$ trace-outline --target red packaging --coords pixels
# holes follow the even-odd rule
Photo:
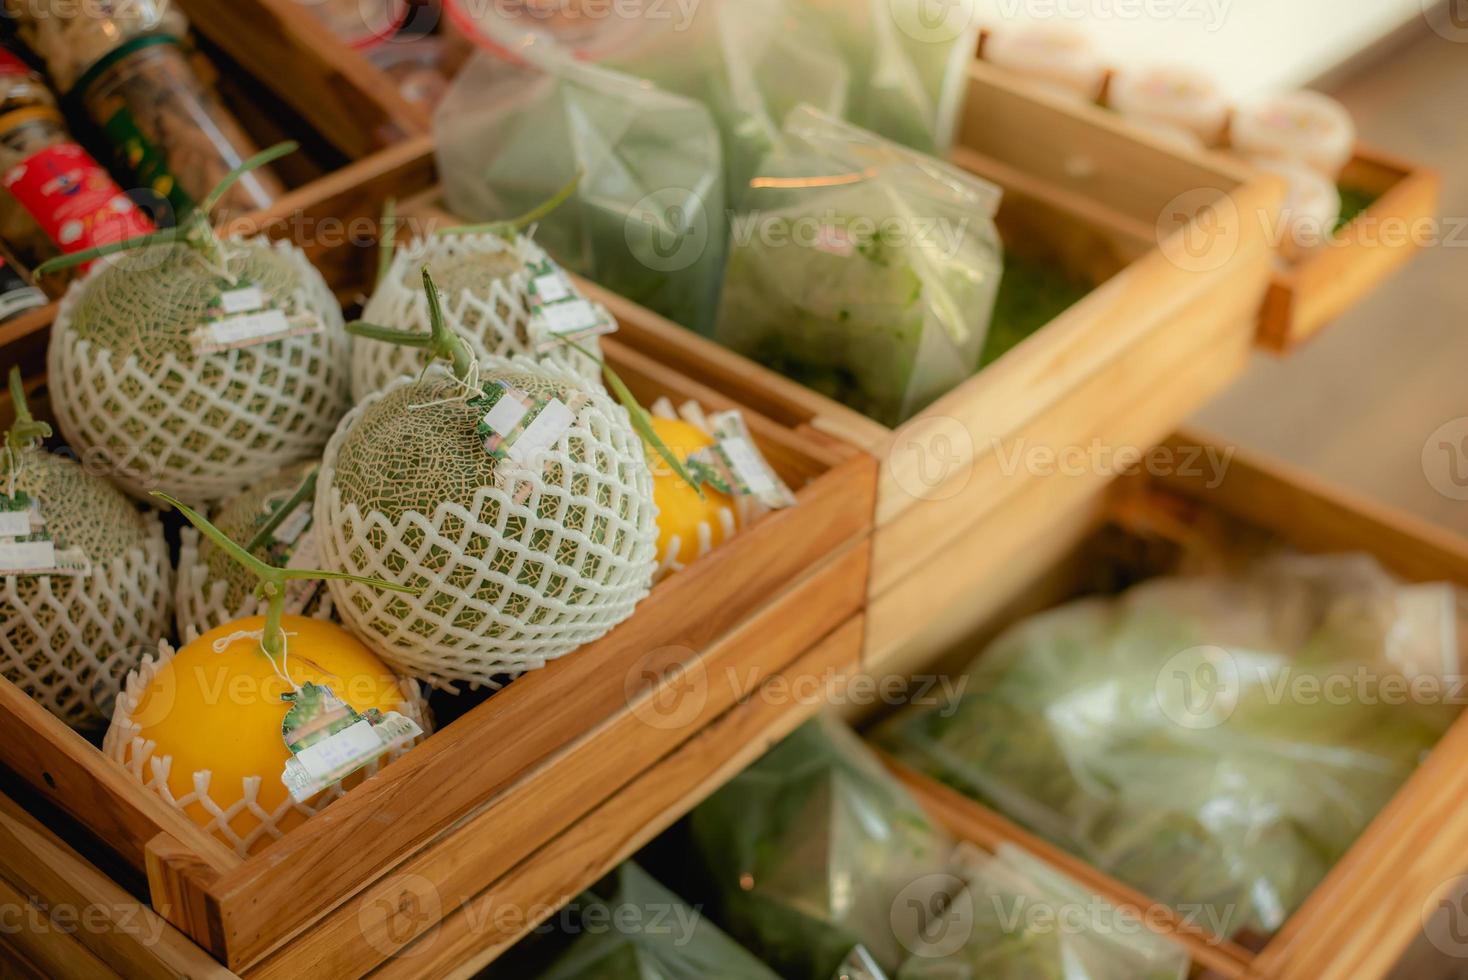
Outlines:
[[[63,253],[72,253],[137,237],[153,231],[152,223],[121,190],[102,167],[79,145],[67,142],[45,147],[13,167],[0,178],[0,182],[25,209]]]

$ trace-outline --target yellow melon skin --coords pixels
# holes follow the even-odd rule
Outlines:
[[[264,617],[253,617],[220,626],[179,650],[146,687],[131,716],[141,738],[156,742],[153,757],[172,756],[167,788],[176,800],[194,793],[194,772],[210,771],[209,798],[226,812],[243,797],[244,779],[260,777],[257,801],[266,814],[276,814],[289,796],[280,778],[290,754],[282,735],[282,723],[289,706],[279,698],[288,688],[260,649],[258,636],[235,636],[263,629]],[[360,713],[372,708],[407,713],[403,688],[390,670],[360,642],[336,624],[288,615],[283,624],[288,637],[287,657],[283,664],[294,683],[325,685]],[[257,815],[245,809],[228,823],[238,837],[247,838],[262,823]],[[303,822],[307,814],[293,807],[275,819],[276,827],[284,833]],[[192,802],[183,811],[198,824],[208,827],[215,818],[201,803]],[[271,841],[268,835],[255,842],[254,852]],[[214,643],[234,636],[220,653]],[[349,785],[362,777],[349,777]]]
[[[717,547],[724,541],[725,535],[721,512],[726,509],[733,515],[736,511],[732,498],[707,486],[703,487],[705,497],[701,498],[687,482],[677,475],[659,453],[650,445],[645,443],[646,454],[654,479],[654,499],[658,512],[658,555],[666,561],[675,536],[678,540],[677,562],[684,567],[699,557],[699,527],[707,523],[711,532],[711,547]],[[678,459],[685,464],[691,455],[714,444],[714,440],[697,427],[680,420],[652,417],[652,429]]]

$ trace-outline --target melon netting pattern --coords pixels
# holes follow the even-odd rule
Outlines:
[[[178,636],[200,635],[228,622],[265,613],[267,603],[255,595],[257,578],[191,527],[182,528],[175,603]],[[269,520],[274,508],[284,504],[309,475],[317,463],[310,461],[292,467],[259,483],[223,504],[211,520],[229,538],[243,545],[249,542]],[[324,620],[332,620],[334,607],[324,583],[294,581],[288,588],[310,594],[311,598],[301,609],[288,605],[293,594],[289,591],[287,612]],[[256,557],[278,565],[288,561],[312,530],[306,530],[301,538],[272,552],[268,546],[256,550]],[[309,513],[312,502],[308,498],[296,513]]]
[[[161,246],[123,254],[99,265],[67,292],[54,327],[47,361],[54,406],[63,432],[72,445],[109,466],[117,483],[137,497],[160,488],[192,503],[213,502],[238,492],[260,477],[320,451],[349,402],[350,346],[334,296],[300,250],[286,243],[234,240],[223,244],[229,274],[257,286],[290,315],[315,314],[324,326],[320,332],[217,353],[197,354],[190,338],[206,318],[205,309],[221,289],[220,271],[195,249],[183,245]]]
[[[105,481],[88,474],[74,461],[36,450],[21,452],[14,488],[39,500],[47,532],[59,546],[81,549],[91,562],[89,575],[4,576],[0,621],[0,653],[5,677],[68,724],[81,729],[105,724],[111,705],[124,677],[169,629],[173,571],[161,525],[155,516],[140,514],[128,499]]]
[[[319,480],[315,514],[325,569],[378,578],[424,590],[416,597],[338,581],[329,583],[340,615],[379,655],[400,670],[449,689],[455,681],[493,685],[499,677],[531,670],[599,638],[628,617],[647,592],[655,566],[657,533],[650,472],[641,442],[623,408],[569,369],[519,360],[488,362],[484,383],[502,378],[522,391],[585,399],[572,425],[536,471],[493,460],[474,429],[480,413],[463,400],[461,384],[439,373],[421,382],[403,378],[352,410],[328,445]]]
[[[546,253],[525,235],[512,242],[491,233],[417,239],[396,252],[388,273],[367,304],[362,319],[369,323],[425,334],[430,330],[428,309],[421,276],[422,267],[428,266],[439,290],[447,327],[468,343],[475,357],[483,363],[497,357],[527,356],[560,364],[599,384],[600,368],[594,361],[565,344],[542,354],[535,351],[530,335],[529,264],[545,261]],[[386,343],[358,341],[352,353],[352,395],[357,402],[382,389],[398,377],[419,375],[430,360],[426,351]],[[578,345],[600,355],[595,338]]]
[[[132,718],[146,689],[175,654],[167,642],[158,643],[158,657],[148,656],[129,676],[117,701],[111,724],[104,738],[103,753],[138,778],[149,789],[180,811],[196,803],[210,816],[204,828],[244,858],[285,833],[279,825],[290,812],[309,818],[343,796],[362,779],[376,775],[386,763],[401,757],[414,746],[403,746],[301,804],[288,797],[273,810],[267,810],[259,803],[259,790],[265,777],[279,781],[280,773],[265,774],[244,778],[238,794],[212,793],[212,773],[206,769],[192,774],[192,792],[175,797],[169,785],[173,756],[158,753],[156,742],[140,737],[141,727]],[[402,678],[403,700],[399,711],[419,724],[426,736],[431,732],[432,718],[417,681]],[[243,835],[231,825],[236,818],[247,813],[259,822]]]

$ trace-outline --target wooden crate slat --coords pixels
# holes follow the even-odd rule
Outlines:
[[[791,700],[784,694],[756,692],[575,826],[473,901],[529,908],[568,901],[717,789],[819,710],[820,705]],[[385,964],[374,977],[470,976],[540,923],[534,920],[498,929],[492,916],[474,915],[475,909],[467,906],[436,931]],[[845,624],[765,686],[778,681],[821,680],[856,667],[863,626],[859,616]]]
[[[670,750],[685,741],[861,609],[869,554],[862,543],[839,555],[823,573],[806,580],[696,660],[672,654],[648,658],[642,650],[632,664],[638,678],[647,669],[659,674],[672,665],[688,665],[656,687],[628,694],[625,663],[600,660],[602,685],[628,702],[622,712],[582,742],[545,761],[505,791],[478,803],[428,848],[392,867],[389,876],[317,921],[279,958],[273,970],[323,972],[329,976],[363,974],[386,958],[392,947],[436,925],[426,914],[410,924],[391,916],[391,910],[412,903],[418,883],[432,880],[444,906],[470,898],[525,856],[548,842]],[[280,913],[269,901],[283,892],[280,876],[273,876],[268,889],[252,891],[247,913]],[[285,931],[277,922],[257,927],[261,935],[279,935]],[[533,738],[537,732],[527,729],[521,738]],[[251,948],[247,945],[231,943],[231,950]],[[538,709],[550,715],[542,697]]]

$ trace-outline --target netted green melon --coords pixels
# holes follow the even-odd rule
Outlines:
[[[213,516],[213,523],[235,542],[250,543],[275,523],[251,551],[260,559],[276,565],[310,567],[316,563],[313,526],[310,521],[317,461],[311,460],[291,467],[260,482],[223,504]],[[255,595],[256,577],[228,554],[188,526],[182,530],[175,607],[179,635],[184,638],[207,632],[226,622],[264,613],[266,602]],[[331,619],[333,606],[323,584],[307,581],[293,583],[285,605],[289,614]]]
[[[25,438],[17,439],[0,466],[0,501],[9,515],[30,508],[30,534],[0,536],[6,569],[40,571],[40,566],[20,555],[14,545],[50,541],[56,574],[4,574],[0,611],[0,646],[4,676],[71,726],[82,728],[103,724],[125,676],[168,628],[171,613],[172,569],[160,522],[152,515],[143,516],[123,493],[73,460],[50,454]]]
[[[392,264],[363,311],[363,320],[428,335],[429,316],[420,273],[426,265],[440,289],[444,316],[450,329],[466,341],[476,359],[522,355],[560,363],[599,383],[600,372],[594,361],[567,344],[538,351],[540,336],[532,331],[531,284],[550,259],[530,238],[482,232],[418,239],[395,253]],[[381,389],[397,377],[420,374],[432,357],[426,351],[388,344],[356,344],[352,356],[352,394],[356,402]],[[594,338],[577,342],[585,350],[596,350]],[[596,306],[596,312],[610,323],[610,314]]]
[[[340,581],[330,583],[339,615],[391,665],[442,687],[457,681],[494,684],[497,678],[535,668],[599,638],[627,617],[647,592],[655,564],[657,534],[650,468],[626,410],[574,371],[557,365],[518,359],[486,362],[474,388],[434,367],[424,379],[401,378],[351,411],[328,445],[319,478],[315,515],[325,569],[378,578],[421,590],[419,595],[388,594]],[[478,427],[483,413],[467,397],[501,381],[531,397],[555,398],[575,407],[573,422],[548,451],[529,463],[496,460],[487,450]]]
[[[53,331],[48,363],[53,399],[64,434],[91,461],[107,466],[121,487],[138,496],[158,488],[193,501],[216,501],[235,494],[262,477],[302,459],[317,456],[349,402],[349,344],[335,297],[298,247],[262,239],[200,240],[130,250],[101,263],[66,293]],[[218,323],[239,324],[233,303],[241,304],[244,313],[277,311],[298,334],[221,350],[229,331]]]

